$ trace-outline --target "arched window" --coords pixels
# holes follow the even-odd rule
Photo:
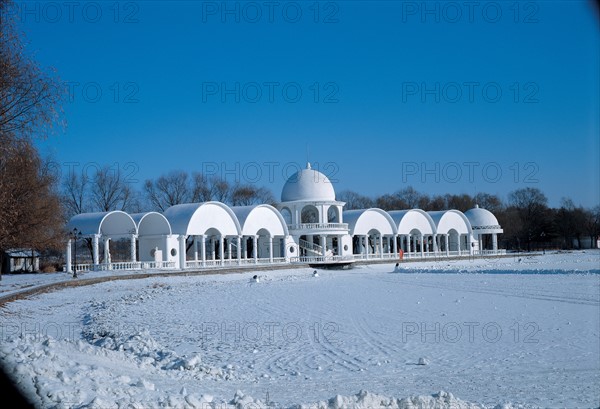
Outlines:
[[[301,223],[318,223],[319,221],[319,214],[318,210],[315,206],[311,205],[307,205],[302,209],[301,216]]]
[[[327,215],[327,222],[330,223],[339,223],[339,211],[337,207],[338,206],[331,206],[328,208]]]
[[[291,225],[292,223],[292,214],[290,210],[286,207],[283,207],[280,212],[286,224]]]

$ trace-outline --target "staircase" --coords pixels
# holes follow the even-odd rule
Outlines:
[[[307,256],[329,257],[333,257],[333,251],[330,249],[325,252],[323,246],[300,239],[299,242],[299,247],[305,250]]]

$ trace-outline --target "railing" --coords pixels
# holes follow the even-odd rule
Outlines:
[[[73,271],[78,272],[82,272],[89,271],[93,269],[93,264],[73,264],[72,267]]]
[[[173,261],[153,261],[151,262],[141,262],[141,269],[171,269],[175,268],[175,262]]]
[[[354,260],[354,256],[341,256],[301,256],[289,258],[291,263],[317,263],[338,262],[342,262],[344,261],[349,262]]]
[[[171,261],[154,261],[150,262],[121,262],[109,263],[93,264],[89,263],[81,264],[75,264],[71,266],[73,270],[77,272],[96,271],[116,271],[131,270],[154,269],[168,269],[175,268],[175,262]]]
[[[303,249],[310,251],[315,252],[321,255],[323,254],[323,247],[320,245],[313,243],[307,241],[303,239],[299,239],[299,246]]]
[[[96,269],[100,271],[111,270],[134,270],[141,269],[141,262],[116,262],[114,263],[109,263],[99,264]]]
[[[497,250],[478,250],[474,251],[474,255],[488,256],[489,255],[506,255],[506,250],[504,249],[499,249]]]
[[[185,269],[197,269],[233,266],[268,265],[296,263],[317,263],[338,262],[358,260],[399,260],[400,256],[396,253],[370,253],[368,254],[355,254],[346,256],[332,255],[323,256],[319,255],[311,256],[300,256],[292,257],[288,260],[284,257],[262,258],[253,258],[214,260],[194,260],[186,261]],[[74,264],[70,267],[77,273],[91,271],[123,271],[127,270],[174,269],[177,264],[173,261],[153,261],[149,262],[126,262],[104,263],[95,265],[90,263]],[[443,250],[435,252],[404,252],[402,258],[411,260],[444,259],[450,257],[495,256],[506,255],[506,249],[496,250],[476,250],[471,254],[469,250],[451,251],[447,252]]]
[[[223,267],[243,265],[254,265],[261,264],[259,265],[274,264],[283,264],[287,262],[285,257],[274,257],[272,262],[270,258],[260,258],[236,259],[212,260],[200,261],[202,260],[195,261],[197,260],[186,261],[186,268],[188,269],[193,268],[197,269],[208,268]]]
[[[288,229],[293,230],[303,230],[307,229],[312,230],[326,229],[329,230],[348,230],[348,223],[301,223],[299,224],[292,224],[288,225]]]

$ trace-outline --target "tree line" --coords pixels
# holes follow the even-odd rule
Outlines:
[[[72,172],[62,180],[60,193],[66,220],[76,214],[88,212],[104,212],[114,210],[121,210],[134,213],[152,210],[162,212],[173,205],[211,201],[218,201],[234,206],[243,206],[263,203],[275,204],[275,200],[270,190],[251,184],[236,183],[232,184],[225,179],[214,175],[208,176],[198,172],[172,171],[153,179],[147,179],[139,190],[129,183],[120,170],[106,166],[97,169],[91,174]]]

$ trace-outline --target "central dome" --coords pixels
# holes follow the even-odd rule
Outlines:
[[[302,200],[303,201],[335,201],[335,193],[331,181],[323,174],[315,170],[311,169],[309,162],[306,168],[297,172],[288,179],[282,190],[281,201],[286,202]]]
[[[492,228],[500,228],[497,218],[491,212],[476,205],[476,207],[465,212],[465,216],[467,217],[473,228],[481,228],[485,227]]]

